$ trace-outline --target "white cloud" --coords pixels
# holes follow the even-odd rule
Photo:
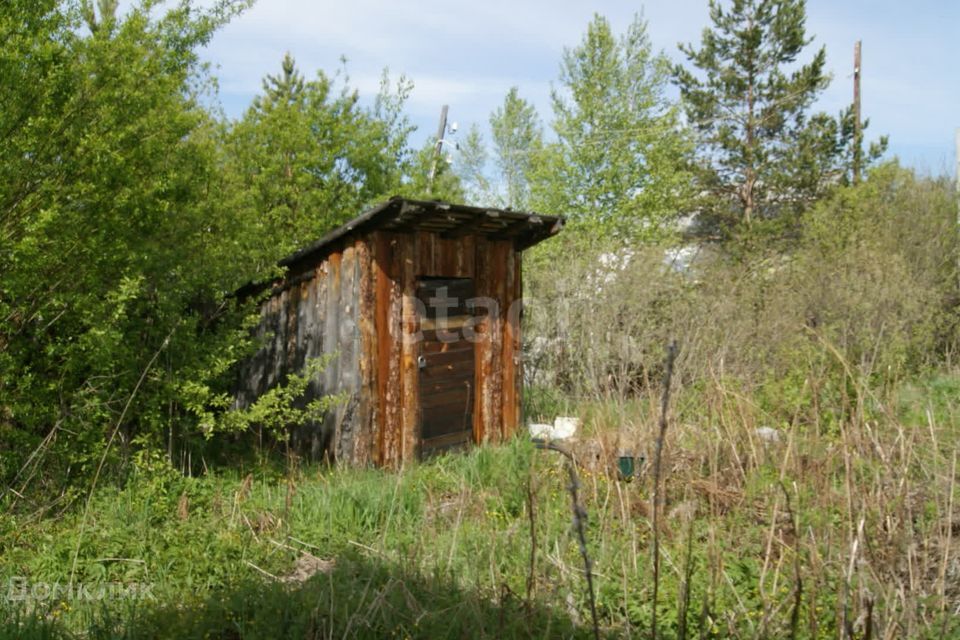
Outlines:
[[[451,113],[465,125],[484,122],[511,85],[519,85],[522,94],[537,105],[546,119],[549,115],[549,84],[556,79],[563,48],[577,44],[594,11],[606,15],[620,33],[638,10],[645,14],[654,45],[678,60],[677,42],[696,42],[708,21],[707,0],[650,1],[647,6],[615,0],[487,0],[483,2],[420,0],[416,3],[381,0],[262,0],[215,36],[205,56],[217,65],[224,99],[234,116],[259,89],[264,74],[277,72],[283,53],[291,50],[304,72],[336,71],[341,54],[347,57],[352,83],[369,96],[378,89],[381,69],[389,66],[393,75],[407,74],[416,84],[408,106],[413,121],[431,131],[441,104],[451,104]],[[872,119],[872,133],[890,133],[893,148],[941,149],[930,154],[952,157],[953,129],[959,125],[960,83],[951,64],[957,57],[960,5],[939,0],[849,0],[809,0],[807,30],[816,37],[815,46],[826,45],[833,83],[818,106],[833,113],[850,102],[852,47],[856,39],[864,40],[864,112]]]

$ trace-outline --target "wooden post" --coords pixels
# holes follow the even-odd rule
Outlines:
[[[958,208],[957,217],[957,225],[958,233],[960,233],[960,127],[958,127],[955,132],[955,155],[956,168],[955,179],[955,194],[957,198],[957,204]],[[958,288],[960,288],[960,253],[958,253],[957,258]]]
[[[956,173],[955,171],[956,188],[959,198],[960,196],[960,127],[958,127],[955,132]]]
[[[855,44],[854,53],[854,96],[853,100],[854,118],[854,140],[853,163],[853,183],[857,184],[860,180],[862,148],[861,131],[861,94],[860,90],[861,68],[861,41],[858,40]]]
[[[442,151],[443,140],[446,130],[447,125],[448,105],[443,105],[441,111],[438,129],[434,151],[434,156],[428,180],[428,189],[432,187],[437,170],[439,161]]]

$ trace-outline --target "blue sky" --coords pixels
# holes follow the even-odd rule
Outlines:
[[[646,5],[608,0],[581,2],[569,0],[485,0],[470,2],[427,0],[411,2],[380,0],[261,0],[217,34],[205,53],[220,81],[220,99],[228,115],[239,116],[258,91],[264,74],[277,72],[284,52],[291,51],[304,73],[334,72],[346,56],[352,84],[367,98],[375,94],[382,69],[387,66],[394,76],[404,73],[416,84],[406,111],[418,130],[413,140],[418,146],[434,134],[441,104],[450,104],[450,117],[464,129],[477,122],[486,130],[487,118],[513,84],[519,87],[522,96],[536,103],[544,122],[550,122],[550,87],[556,80],[563,48],[577,45],[594,11],[607,17],[620,33],[638,11],[647,19],[653,44],[678,61],[677,42],[697,42],[708,21],[706,0],[655,1]],[[953,175],[955,129],[960,126],[960,71],[956,67],[960,52],[960,3],[956,0],[809,0],[807,28],[815,40],[806,57],[811,57],[815,46],[825,45],[833,82],[820,101],[819,108],[835,114],[852,99],[852,49],[857,38],[863,41],[863,111],[871,120],[868,139],[883,133],[890,135],[890,154],[926,173]]]

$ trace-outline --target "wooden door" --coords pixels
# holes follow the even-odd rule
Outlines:
[[[418,357],[420,412],[419,454],[424,457],[449,449],[466,447],[473,441],[473,413],[475,378],[475,362],[474,343],[464,338],[463,328],[472,314],[466,302],[474,296],[474,281],[469,278],[423,278],[418,283],[417,296],[421,304],[420,328],[423,334]]]

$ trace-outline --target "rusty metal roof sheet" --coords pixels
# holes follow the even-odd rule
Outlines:
[[[516,250],[524,250],[558,233],[565,222],[562,217],[494,208],[478,207],[435,201],[416,200],[396,196],[375,206],[311,244],[280,261],[279,266],[291,267],[322,255],[340,239],[351,234],[379,230],[402,232],[423,231],[438,233],[443,237],[455,238],[467,235],[476,235],[498,240],[503,239],[513,240]]]

